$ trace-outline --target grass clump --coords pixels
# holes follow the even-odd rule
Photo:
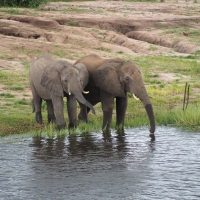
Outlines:
[[[8,98],[12,98],[16,96],[15,95],[8,93],[2,93],[1,92],[0,97]]]
[[[24,98],[23,98],[19,100],[17,100],[13,103],[16,105],[29,105],[31,103],[29,101]]]
[[[175,114],[175,122],[177,126],[182,127],[186,129],[197,131],[200,130],[200,106],[191,105],[184,111],[178,110]]]
[[[13,8],[9,9],[4,9],[6,10],[2,9],[0,11],[2,12],[9,13],[7,14],[14,15],[25,15],[26,13],[26,12],[21,10],[17,8]]]
[[[102,51],[110,52],[112,50],[109,48],[105,47],[101,46],[101,47],[94,48],[94,49]]]
[[[68,22],[67,25],[70,26],[79,27],[79,23],[74,21],[70,21],[72,22]]]

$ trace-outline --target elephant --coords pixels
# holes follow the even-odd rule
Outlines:
[[[93,106],[100,102],[101,102],[103,114],[103,123],[102,128],[103,132],[107,132],[110,130],[110,126],[112,118],[112,114],[114,105],[114,97],[116,100],[116,126],[124,128],[124,120],[128,102],[127,97],[127,92],[132,93],[135,98],[140,99],[144,106],[146,110],[150,123],[150,136],[154,141],[155,137],[154,133],[155,131],[155,122],[153,108],[146,90],[143,79],[142,80],[142,75],[139,69],[133,62],[129,61],[125,61],[119,58],[108,59],[104,59],[95,54],[91,54],[76,60],[75,64],[81,63],[85,65],[89,73],[89,82],[84,89],[91,91],[87,96],[85,94],[84,96]],[[79,119],[88,122],[88,113],[90,109],[80,103],[80,112],[78,116]]]
[[[32,93],[34,106],[36,111],[35,118],[37,123],[43,123],[41,111],[41,106],[42,100],[45,100],[47,104],[48,120],[49,123],[55,121],[58,129],[59,130],[66,127],[66,123],[64,118],[63,107],[64,107],[63,98],[66,97],[67,99],[67,106],[69,122],[68,128],[72,128],[76,126],[77,120],[76,122],[77,109],[76,100],[87,107],[92,110],[93,114],[95,114],[95,111],[92,105],[84,98],[82,93],[88,93],[83,90],[88,82],[89,76],[88,72],[86,68],[83,64],[79,64],[73,65],[67,61],[63,60],[58,60],[52,57],[51,54],[46,53],[36,59],[32,62],[30,67],[29,74],[30,85]]]

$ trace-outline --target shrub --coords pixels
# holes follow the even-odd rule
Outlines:
[[[41,4],[47,3],[49,1],[47,0],[3,0],[1,1],[0,2],[0,6],[11,7],[24,7],[35,8],[39,6]]]

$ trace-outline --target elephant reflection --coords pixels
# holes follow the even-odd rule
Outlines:
[[[125,137],[124,135],[119,135],[118,133],[116,137],[114,137],[109,134],[104,134],[103,136],[97,137],[94,135],[90,133],[82,133],[81,135],[71,134],[68,137],[62,136],[52,139],[46,139],[39,137],[41,136],[35,137],[34,136],[31,145],[30,143],[31,147],[34,147],[34,156],[36,157],[44,160],[52,158],[64,157],[65,158],[73,156],[81,156],[89,154],[93,152],[93,153],[97,155],[101,155],[101,154],[106,157],[109,156],[115,152],[117,146],[117,152],[124,152],[124,156],[127,150],[126,146]]]

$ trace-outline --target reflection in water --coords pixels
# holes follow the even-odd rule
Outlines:
[[[145,129],[126,129],[125,132],[113,132],[109,135],[104,135],[100,133],[83,133],[79,135],[74,134],[65,136],[59,136],[52,139],[37,137],[30,137],[10,143],[5,141],[7,139],[0,140],[1,153],[0,154],[0,179],[1,183],[0,192],[0,199],[17,199],[21,200],[26,199],[32,200],[39,199],[65,199],[70,200],[95,199],[100,200],[109,199],[139,199],[143,200],[162,199],[198,199],[200,196],[199,188],[200,164],[199,156],[200,134],[182,132],[172,128],[161,127],[157,129],[156,137],[156,141],[151,142]]]
[[[35,149],[33,152],[35,157],[38,158],[44,159],[57,157],[78,156],[82,156],[87,155],[88,151],[90,154],[91,152],[98,153],[102,152],[105,156],[117,150],[119,152],[121,151],[125,153],[127,151],[126,147],[125,134],[123,131],[123,135],[122,133],[118,134],[117,132],[115,138],[114,136],[113,138],[111,134],[103,134],[102,137],[93,133],[82,133],[81,135],[71,134],[67,136],[59,136],[56,138],[51,139],[43,138],[39,136],[33,137],[32,142],[29,147],[34,147]]]

